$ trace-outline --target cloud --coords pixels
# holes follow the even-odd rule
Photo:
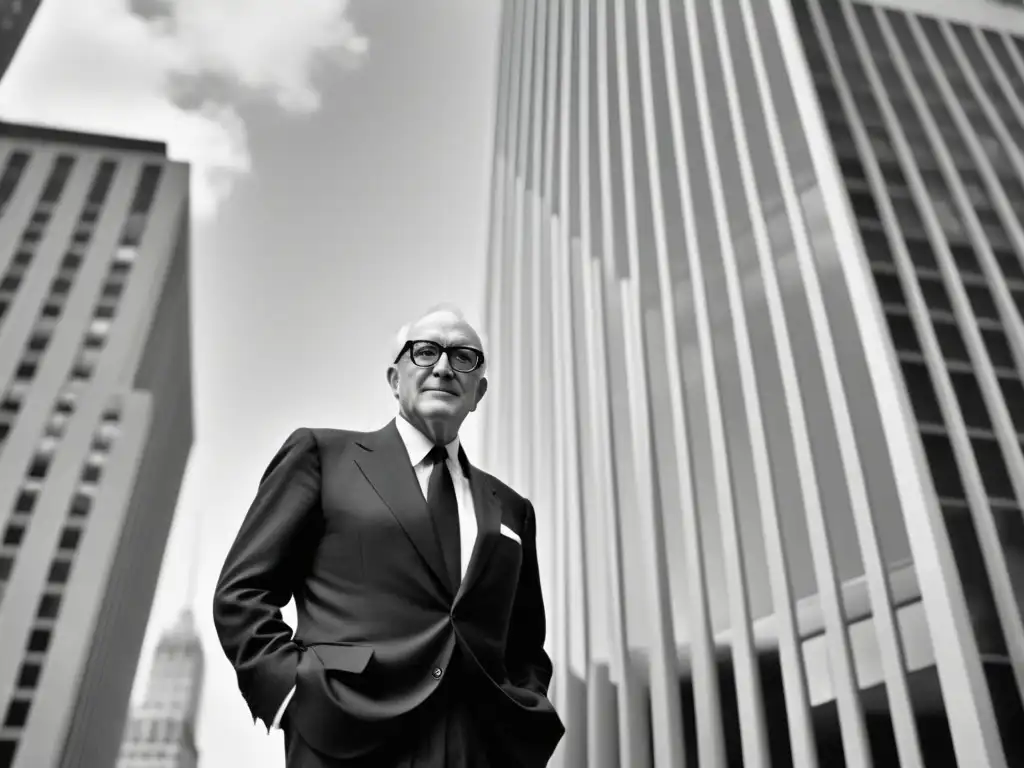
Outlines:
[[[210,215],[251,166],[246,127],[239,107],[252,102],[268,102],[288,113],[305,116],[321,106],[314,79],[325,68],[351,69],[363,59],[369,46],[348,18],[348,0],[44,0],[0,89],[0,116],[7,120],[167,141],[171,157],[193,165],[193,209],[198,216]]]

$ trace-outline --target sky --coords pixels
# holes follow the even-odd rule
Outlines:
[[[218,572],[269,460],[288,434],[299,425],[375,430],[394,416],[395,406],[384,378],[390,341],[399,327],[430,304],[458,302],[472,321],[481,318],[499,23],[499,0],[132,0],[45,0],[0,90],[0,118],[167,141],[171,157],[192,164],[192,317],[196,435],[151,615],[134,697],[142,695],[154,643],[189,600],[189,572],[196,565],[194,606],[208,661],[198,736],[202,765],[283,766],[283,740],[253,724],[213,630],[210,601]],[[461,435],[471,458],[477,441],[478,415],[472,415]]]

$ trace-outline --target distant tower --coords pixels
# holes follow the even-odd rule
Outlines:
[[[143,703],[133,711],[127,723],[117,768],[195,768],[198,764],[195,730],[204,675],[204,658],[191,607],[182,611],[176,624],[163,635],[155,652],[148,689]]]
[[[196,725],[204,678],[205,661],[200,638],[196,630],[193,610],[201,545],[201,517],[192,518],[192,542],[188,553],[189,563],[184,608],[175,624],[162,635],[155,651],[145,698],[140,706],[134,708],[127,719],[117,768],[197,768]]]

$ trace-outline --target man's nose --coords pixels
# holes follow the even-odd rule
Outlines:
[[[433,367],[433,372],[438,375],[444,375],[451,376],[454,372],[450,364],[447,352],[442,351],[438,360]]]

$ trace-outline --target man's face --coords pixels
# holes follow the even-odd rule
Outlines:
[[[487,380],[482,375],[480,369],[465,373],[454,370],[447,354],[442,354],[431,367],[421,367],[412,361],[411,352],[408,348],[388,370],[388,379],[403,415],[413,424],[430,435],[433,431],[423,430],[424,424],[441,421],[448,423],[455,433],[468,414],[476,409],[487,388]],[[466,346],[482,351],[481,340],[469,324],[448,313],[440,312],[422,318],[409,330],[408,339],[433,341],[443,346]]]

